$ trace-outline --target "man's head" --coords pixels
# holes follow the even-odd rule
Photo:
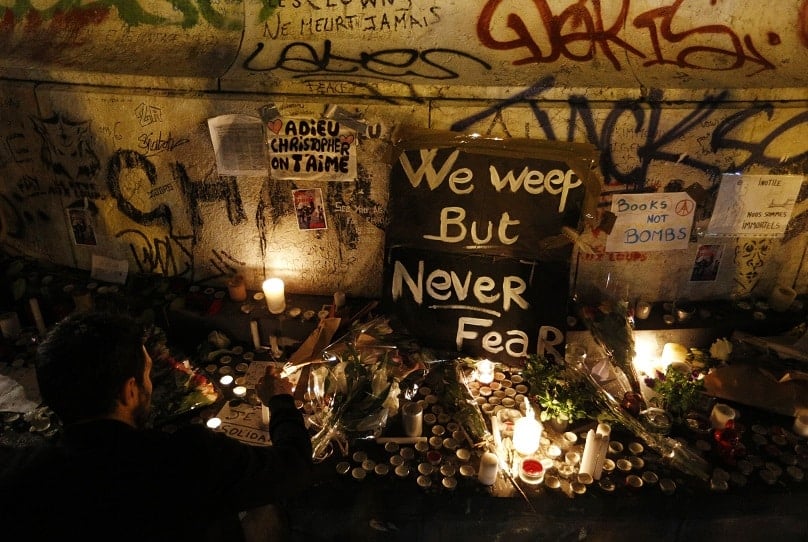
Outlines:
[[[150,377],[151,361],[144,348],[144,327],[132,318],[116,314],[91,312],[74,314],[57,323],[37,350],[36,373],[42,398],[66,424],[97,418],[118,418],[134,425],[143,425],[148,417],[152,388]]]

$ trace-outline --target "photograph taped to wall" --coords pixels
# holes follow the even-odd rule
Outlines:
[[[715,281],[717,277],[723,252],[723,245],[717,244],[705,244],[698,247],[695,259],[692,268],[690,280],[695,282],[710,281]]]
[[[322,192],[320,188],[314,189],[297,189],[292,191],[294,206],[297,217],[298,225],[300,230],[316,230],[327,229]]]
[[[67,209],[67,213],[74,245],[96,246],[97,242],[90,214],[86,209]]]

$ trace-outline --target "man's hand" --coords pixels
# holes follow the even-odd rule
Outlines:
[[[271,398],[277,395],[287,394],[292,395],[293,391],[293,387],[289,380],[281,377],[277,368],[272,365],[269,365],[264,376],[259,380],[256,386],[256,392],[259,398],[264,404],[268,404]]]

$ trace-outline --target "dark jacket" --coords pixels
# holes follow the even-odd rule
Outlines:
[[[102,420],[67,426],[59,442],[33,449],[18,449],[0,465],[0,529],[3,540],[58,540],[67,537],[79,540],[173,540],[239,540],[242,535],[237,515],[240,511],[266,504],[277,504],[286,496],[305,487],[308,482],[311,468],[311,442],[301,416],[290,395],[281,395],[270,401],[271,419],[269,428],[272,446],[260,447],[245,444],[200,426],[182,428],[173,433],[151,430],[138,430],[117,421]]]

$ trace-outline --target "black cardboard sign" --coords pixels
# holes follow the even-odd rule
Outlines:
[[[562,331],[565,325],[569,272],[568,261],[542,262],[475,254],[459,254],[396,246],[389,249],[386,266],[384,302],[408,331],[432,348],[495,360],[518,365],[526,354],[536,352],[540,339],[550,347],[563,341]]]
[[[600,184],[592,169],[597,155],[593,145],[521,139],[501,140],[427,130],[405,130],[398,135],[396,158],[391,169],[390,197],[383,301],[391,311],[425,346],[517,364],[529,353],[553,351],[553,345],[563,343],[568,297],[571,241],[581,226],[582,216],[595,216]]]
[[[582,166],[584,161],[572,153],[546,150],[539,142],[490,142],[488,147],[476,140],[474,147],[403,148],[391,170],[390,203],[390,222],[387,232],[389,244],[403,244],[447,252],[467,252],[536,259],[543,258],[543,251],[556,248],[564,227],[574,231],[578,229],[582,211],[587,201],[587,189],[590,171]]]

